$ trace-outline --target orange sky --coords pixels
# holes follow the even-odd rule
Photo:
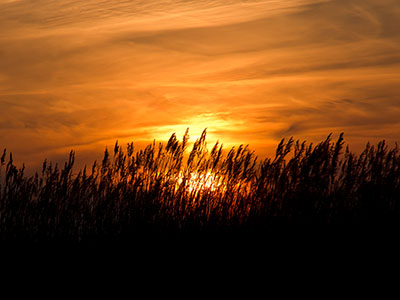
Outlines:
[[[140,144],[154,139],[166,139],[175,131],[180,137],[189,126],[194,139],[207,126],[211,143],[218,139],[228,145],[247,143],[260,154],[268,153],[282,137],[292,136],[316,142],[331,133],[345,132],[346,141],[356,147],[383,138],[392,142],[400,140],[400,0],[171,0],[135,0],[131,1],[103,0],[0,0],[0,148],[8,147],[19,160],[31,164],[50,158],[64,157],[69,149],[74,148],[83,159],[101,151],[117,139],[121,142],[135,140]]]

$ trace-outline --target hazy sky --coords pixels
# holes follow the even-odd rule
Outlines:
[[[393,142],[400,139],[400,0],[390,0],[135,0],[131,1],[103,0],[0,0],[0,147],[12,150],[19,160],[28,163],[65,154],[68,149],[75,148],[83,157],[102,150],[116,140],[145,142],[154,139],[166,139],[174,131],[180,136],[190,126],[193,138],[207,126],[211,142],[218,139],[227,144],[249,143],[258,153],[266,153],[283,137],[293,136],[317,142],[331,132],[345,132],[346,140],[355,146],[383,138]]]

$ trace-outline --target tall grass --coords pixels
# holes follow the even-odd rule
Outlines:
[[[111,154],[106,148],[102,161],[82,170],[74,171],[75,152],[71,152],[63,167],[45,161],[41,171],[32,176],[25,175],[24,168],[17,168],[13,163],[12,155],[8,156],[5,149],[1,158],[0,215],[0,236],[3,241],[14,240],[39,241],[57,240],[66,241],[81,241],[109,239],[133,239],[147,236],[164,237],[196,233],[223,232],[251,232],[255,230],[268,230],[284,224],[361,224],[398,223],[400,210],[400,155],[398,146],[389,149],[384,140],[375,146],[368,145],[359,156],[344,148],[343,133],[333,142],[330,135],[323,141],[315,145],[291,139],[281,141],[277,147],[275,156],[261,160],[246,146],[242,145],[225,151],[218,142],[209,150],[206,146],[206,130],[187,152],[189,136],[188,130],[180,142],[174,133],[166,144],[153,142],[143,150],[136,151],[132,142],[121,148],[117,141]]]

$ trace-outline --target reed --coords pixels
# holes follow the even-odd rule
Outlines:
[[[118,239],[133,240],[144,237],[174,237],[188,234],[224,232],[248,232],[267,230],[288,224],[310,224],[314,226],[332,224],[397,224],[399,219],[400,181],[400,155],[398,146],[389,149],[384,140],[375,146],[368,144],[361,154],[357,155],[344,148],[343,134],[334,142],[330,136],[316,145],[293,139],[282,140],[277,147],[275,156],[261,160],[246,146],[242,145],[226,150],[218,142],[209,150],[206,144],[206,130],[194,143],[191,150],[187,152],[189,135],[187,130],[181,142],[174,133],[166,144],[153,142],[144,149],[135,151],[133,142],[121,147],[117,141],[111,154],[106,148],[102,162],[94,162],[91,168],[74,171],[75,154],[72,150],[63,167],[45,160],[41,171],[32,176],[26,176],[24,166],[17,168],[10,153],[8,160],[6,149],[1,157],[0,184],[0,236],[3,241],[70,241],[79,243],[83,241]]]

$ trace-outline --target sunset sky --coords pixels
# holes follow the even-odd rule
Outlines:
[[[281,138],[288,137],[318,141],[332,132],[337,135],[344,130],[347,143],[355,147],[384,138],[390,142],[400,141],[400,0],[392,0],[123,0],[0,0],[0,147],[12,151],[17,161],[34,164],[48,158],[65,157],[69,149],[75,149],[82,159],[94,157],[118,139],[121,143],[133,141],[141,145],[155,139],[165,140],[175,131],[180,138],[188,126],[193,140],[207,126],[210,143],[218,139],[228,146],[247,143],[259,154],[269,153]]]

